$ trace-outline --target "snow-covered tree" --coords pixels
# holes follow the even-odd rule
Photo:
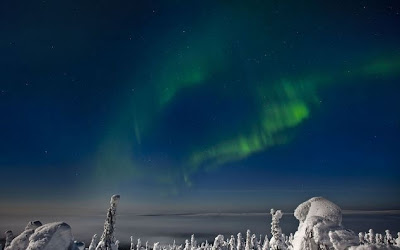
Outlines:
[[[287,248],[284,242],[284,240],[282,236],[282,231],[279,224],[280,220],[282,217],[283,213],[279,210],[275,211],[274,209],[271,209],[270,213],[272,217],[271,228],[271,232],[272,236],[269,245],[270,243],[270,248],[273,250],[284,250]]]
[[[375,238],[376,238],[375,242],[377,243],[375,244],[384,244],[384,242],[382,234],[377,233]]]
[[[398,232],[397,235],[397,237],[395,241],[396,246],[400,247],[400,232]]]
[[[293,249],[293,241],[294,237],[293,233],[290,233],[289,237],[288,238],[288,243],[287,244],[289,249]]]
[[[263,244],[262,250],[268,250],[269,248],[269,241],[268,236],[266,233],[265,238]]]
[[[184,250],[190,250],[190,243],[188,239],[185,240],[185,245]]]
[[[359,232],[358,237],[359,235],[359,243],[360,245],[364,245],[365,243],[365,236],[363,232]]]
[[[263,244],[262,240],[262,236],[260,233],[259,238],[259,239],[256,244],[256,250],[262,250],[262,246]]]
[[[231,235],[229,242],[229,250],[236,250],[236,248],[235,239],[233,235]]]
[[[153,250],[158,250],[159,246],[159,242],[157,242],[153,244]]]
[[[243,243],[242,234],[239,232],[237,235],[237,250],[242,250],[243,248]]]
[[[134,250],[135,247],[134,238],[133,236],[130,236],[130,243],[131,241],[130,246],[130,250]]]
[[[115,248],[115,242],[116,240],[114,234],[116,219],[116,211],[118,202],[121,196],[117,195],[113,195],[111,198],[110,203],[110,208],[108,209],[107,216],[104,226],[104,230],[96,249],[97,250],[110,250],[114,248]]]
[[[385,230],[385,234],[384,241],[386,245],[394,245],[394,241],[392,236],[389,230]]]
[[[191,237],[191,250],[193,250],[197,249],[197,242],[196,242],[194,234],[192,234]]]
[[[257,243],[257,238],[255,234],[254,233],[251,237],[250,246],[251,244],[251,249],[257,250],[258,249],[257,246],[258,241]]]
[[[95,250],[98,243],[98,238],[97,234],[94,234],[91,240],[91,242],[89,246],[88,250]]]
[[[224,236],[220,234],[221,235],[219,235],[215,238],[214,243],[212,249],[213,250],[217,250],[223,247],[224,245]]]
[[[370,244],[374,244],[376,242],[375,239],[375,235],[373,229],[369,229],[369,231],[367,235],[368,243]]]
[[[14,236],[12,231],[10,230],[9,230],[5,232],[5,247],[6,249],[9,245],[10,246],[12,239],[13,241]]]
[[[141,244],[141,240],[139,237],[137,241],[137,245],[136,249],[139,250],[140,250],[142,245]]]
[[[246,239],[245,250],[250,250],[252,249],[251,242],[251,234],[250,230],[247,230],[246,235]]]

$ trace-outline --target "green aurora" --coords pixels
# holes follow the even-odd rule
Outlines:
[[[342,66],[319,65],[310,70],[300,68],[294,73],[286,74],[270,65],[264,66],[258,65],[252,69],[237,63],[237,58],[244,54],[254,54],[255,48],[273,45],[269,37],[260,37],[257,32],[247,30],[255,21],[237,11],[227,14],[234,17],[229,24],[217,18],[195,24],[189,29],[183,29],[171,32],[180,38],[178,43],[172,35],[166,35],[158,41],[153,41],[151,47],[159,54],[142,66],[151,73],[149,78],[140,74],[133,76],[129,81],[136,83],[128,102],[121,101],[119,112],[107,127],[107,136],[102,139],[96,160],[97,176],[101,178],[113,176],[128,179],[153,179],[159,183],[170,185],[178,185],[182,182],[189,186],[192,184],[191,177],[199,171],[206,171],[236,162],[273,147],[289,143],[295,136],[297,127],[312,117],[313,113],[320,112],[320,92],[354,83],[377,75],[387,77],[398,76],[400,69],[400,58],[395,56],[376,56],[377,53],[355,57],[352,61]],[[152,139],[160,124],[165,123],[166,110],[170,109],[181,98],[197,98],[197,93],[209,90],[221,99],[234,104],[238,98],[247,106],[236,114],[237,118],[223,127],[216,126],[204,131],[204,139],[194,139],[191,145],[182,146],[180,153],[173,161],[150,167],[140,159],[145,158],[141,153],[146,145],[156,143],[163,139]],[[235,39],[239,39],[242,33],[249,34],[247,39],[252,45],[245,52],[235,47]],[[247,83],[236,84],[231,72],[244,73]],[[174,44],[164,50],[165,44]],[[282,67],[280,62],[276,67]]]
[[[318,107],[320,100],[318,96],[319,91],[340,86],[340,84],[350,84],[354,78],[361,78],[377,75],[388,77],[397,76],[400,71],[400,58],[384,58],[361,65],[352,73],[345,71],[328,74],[313,74],[309,77],[296,78],[292,80],[288,78],[277,81],[272,84],[266,83],[255,84],[250,101],[257,104],[255,117],[251,117],[251,121],[245,122],[245,127],[240,131],[231,131],[223,129],[217,132],[223,134],[214,139],[209,137],[208,143],[188,152],[181,160],[180,167],[156,169],[160,173],[153,176],[157,182],[170,185],[176,183],[181,179],[190,187],[191,183],[191,176],[201,169],[211,169],[225,165],[231,162],[239,161],[256,153],[264,151],[271,147],[289,143],[293,135],[292,130],[311,117],[313,112],[319,112]],[[195,60],[191,64],[197,71],[188,66],[167,71],[171,74],[163,74],[163,81],[158,82],[160,86],[169,86],[147,94],[149,96],[154,93],[154,100],[161,100],[153,111],[147,109],[145,113],[135,113],[135,118],[130,121],[123,120],[118,122],[132,128],[133,126],[136,143],[128,141],[124,144],[115,143],[113,146],[110,139],[105,147],[107,152],[98,161],[98,172],[108,176],[117,169],[122,173],[124,178],[142,178],[151,176],[151,171],[147,172],[147,167],[143,166],[132,157],[135,147],[140,148],[141,143],[151,131],[147,131],[144,127],[157,121],[157,116],[180,94],[183,89],[194,88],[199,85],[207,85],[207,77],[225,67],[219,66],[213,67],[209,66],[207,73],[199,71],[206,63],[207,57],[199,54],[199,60]],[[146,92],[142,100],[138,100],[144,105],[147,105]],[[125,124],[124,122],[133,122],[134,124]],[[198,57],[191,55],[192,59]]]

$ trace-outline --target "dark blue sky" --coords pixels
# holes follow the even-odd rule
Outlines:
[[[2,114],[0,125],[0,165],[3,175],[0,185],[1,197],[21,202],[38,199],[62,203],[107,197],[113,193],[121,193],[125,199],[155,209],[161,200],[170,209],[231,210],[259,211],[269,206],[291,208],[309,197],[322,195],[347,208],[381,209],[400,208],[400,157],[398,153],[400,134],[399,88],[400,72],[400,8],[396,1],[309,1],[244,1],[122,1],[1,1],[0,6],[0,106]]]

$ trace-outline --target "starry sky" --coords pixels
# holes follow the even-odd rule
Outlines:
[[[400,5],[398,1],[207,1],[131,1],[125,0],[69,1],[19,1],[5,0],[0,2],[0,133],[1,205],[11,201],[21,204],[33,204],[38,201],[62,204],[99,200],[108,201],[109,194],[120,193],[124,201],[146,210],[190,210],[259,211],[273,207],[290,208],[313,196],[322,195],[346,208],[369,209],[400,209],[400,203],[400,97]]]

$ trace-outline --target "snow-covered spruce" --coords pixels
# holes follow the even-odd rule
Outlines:
[[[279,210],[275,211],[274,209],[271,209],[270,213],[272,217],[271,228],[271,232],[272,236],[270,241],[269,244],[271,250],[283,250],[287,249],[284,238],[282,234],[282,231],[279,224],[280,220],[282,217],[283,213]]]
[[[242,234],[239,232],[237,235],[237,250],[242,250],[243,248],[243,243]]]
[[[96,250],[111,250],[118,249],[117,245],[114,243],[116,243],[116,239],[114,235],[115,226],[116,220],[116,211],[118,203],[120,196],[118,195],[114,195],[111,197],[110,204],[110,208],[108,209],[107,216],[104,226],[104,230],[99,242],[96,248]]]
[[[91,240],[91,242],[89,246],[88,250],[95,250],[98,243],[98,238],[97,234],[94,234]]]

